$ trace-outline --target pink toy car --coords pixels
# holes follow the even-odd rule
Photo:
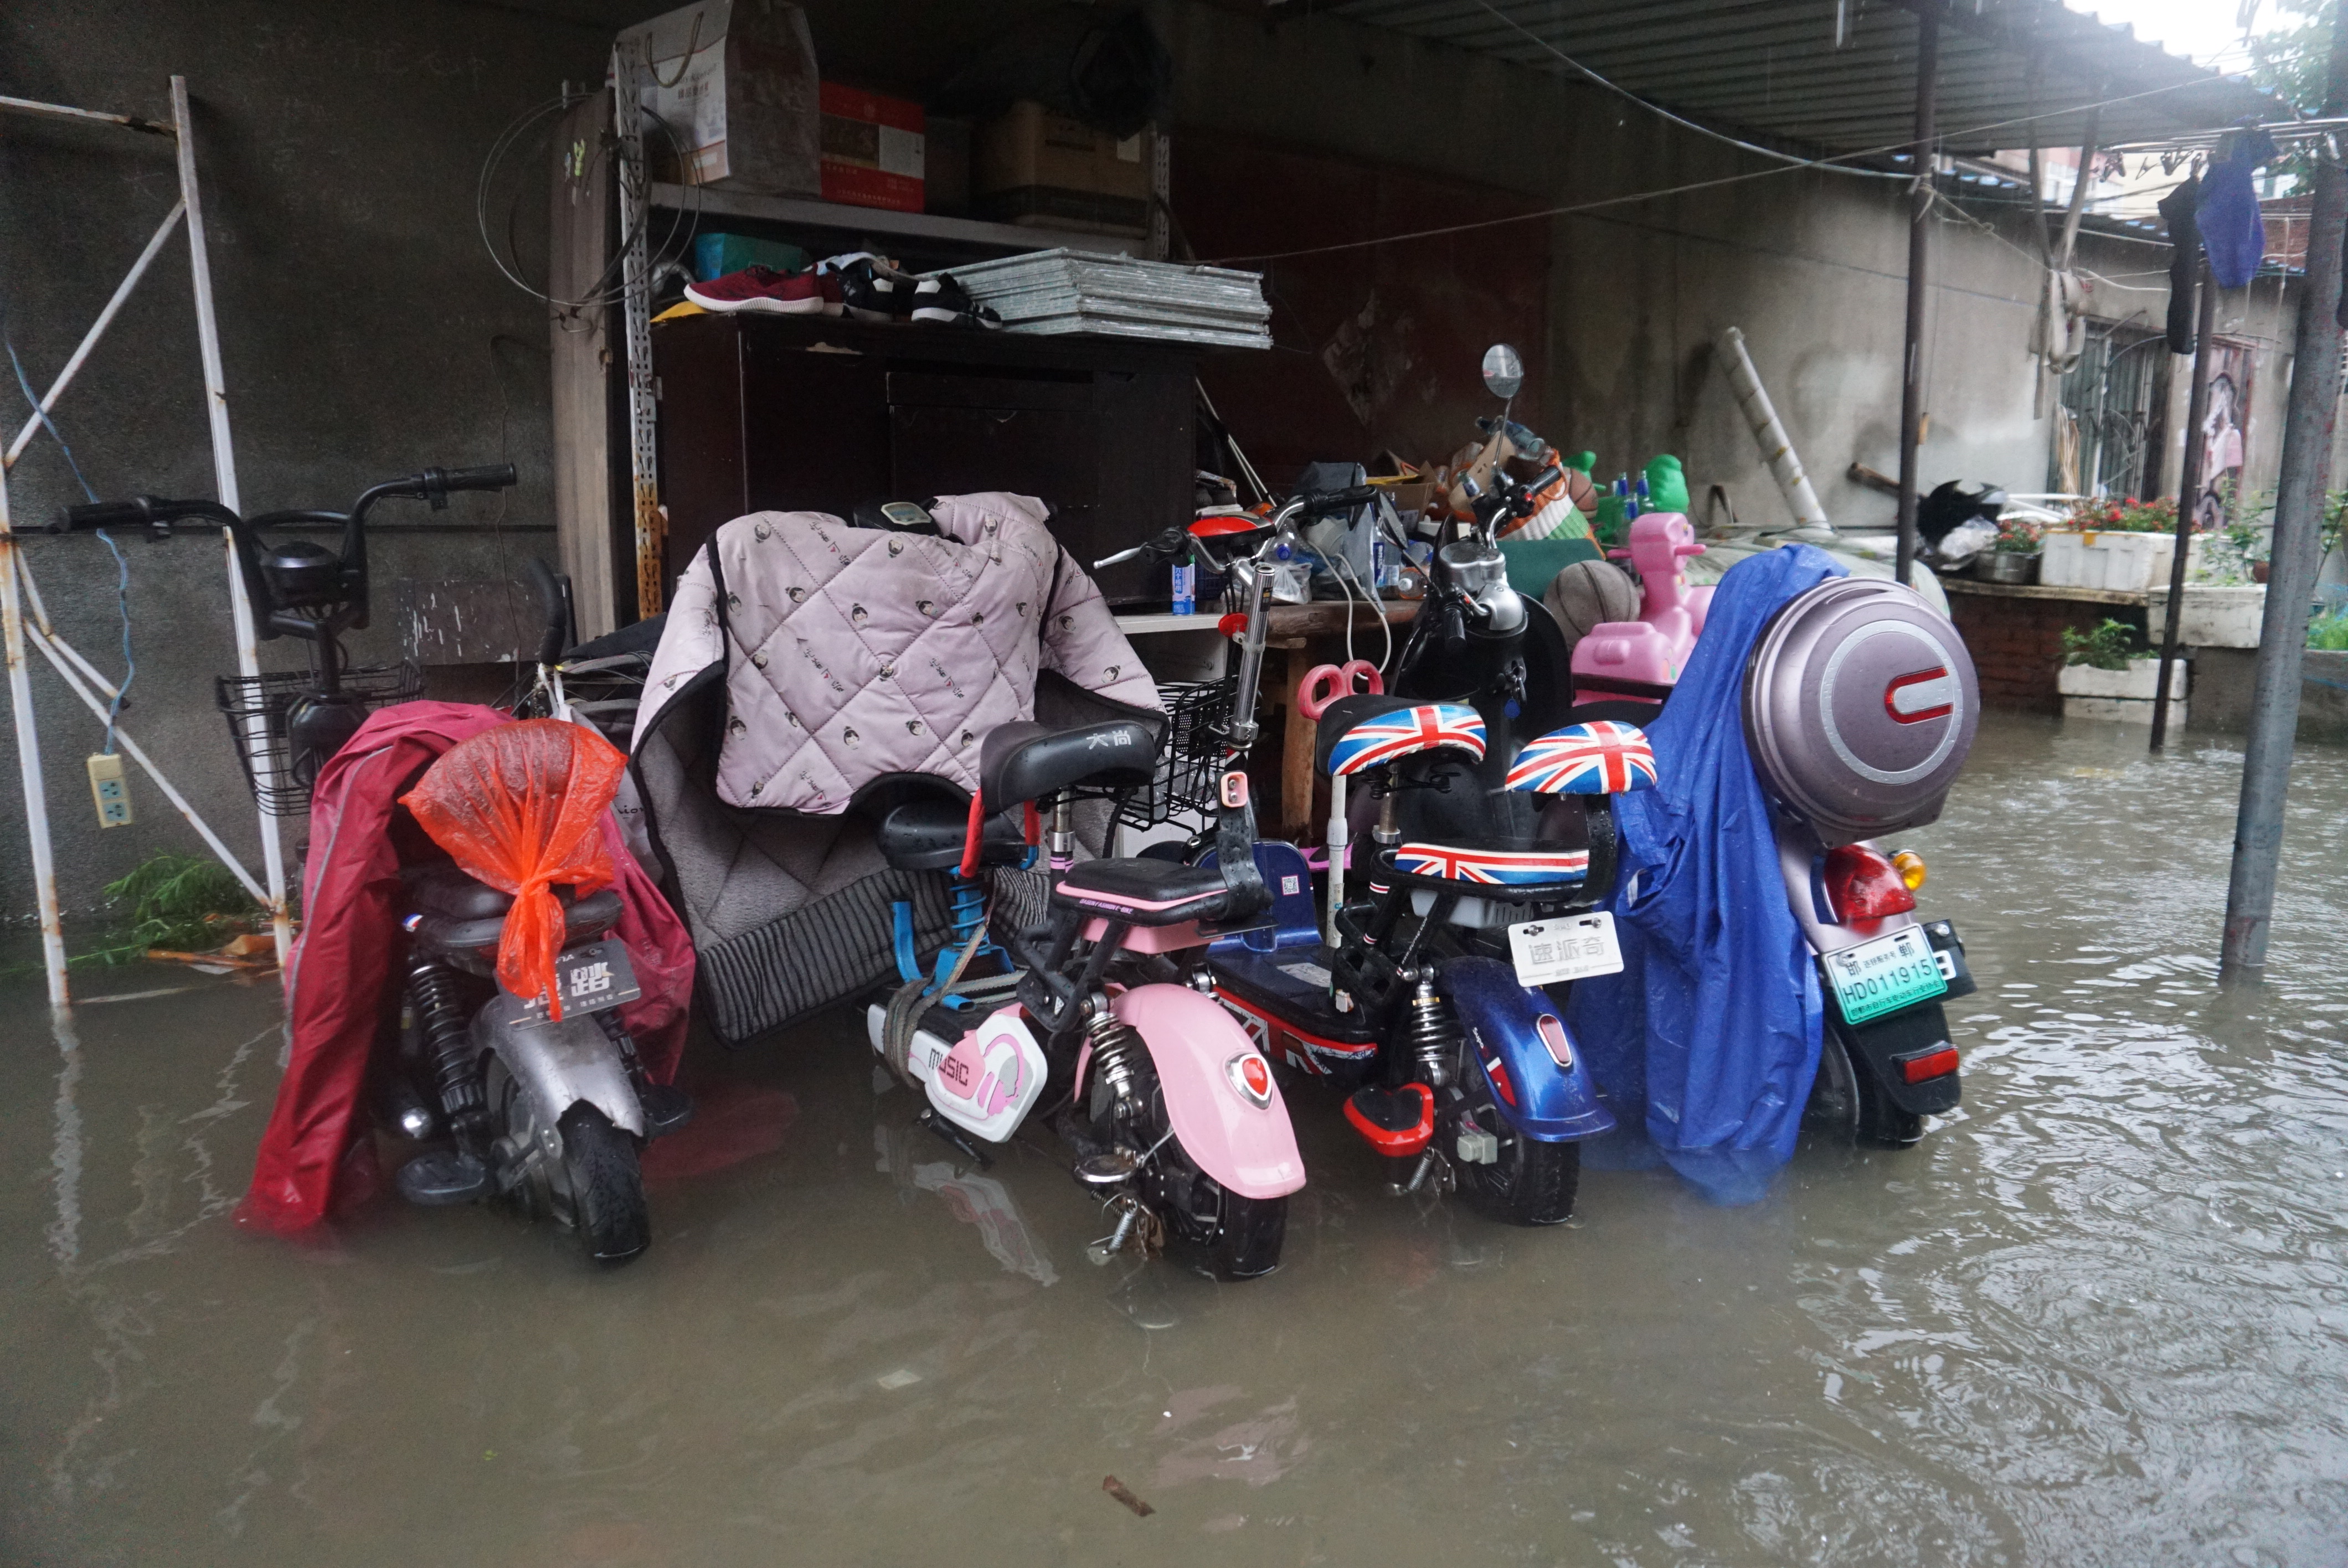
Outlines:
[[[1632,521],[1629,549],[1609,552],[1615,559],[1629,558],[1643,581],[1642,610],[1637,620],[1599,623],[1574,648],[1571,661],[1577,708],[1592,703],[1636,702],[1659,706],[1675,683],[1704,623],[1713,588],[1690,586],[1680,564],[1682,558],[1704,552],[1686,518],[1680,513],[1649,513]]]

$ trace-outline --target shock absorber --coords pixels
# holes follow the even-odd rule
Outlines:
[[[1105,1093],[1115,1102],[1130,1106],[1138,1102],[1147,1061],[1147,1047],[1137,1030],[1113,1015],[1103,999],[1097,998],[1094,1009],[1086,1026],[1086,1042],[1090,1050],[1089,1066],[1093,1087],[1092,1104],[1106,1110]]]
[[[1438,1090],[1450,1085],[1461,1037],[1457,1020],[1448,1003],[1437,994],[1431,974],[1423,968],[1418,973],[1413,992],[1395,1027],[1394,1048],[1400,1059],[1416,1063],[1420,1081]]]
[[[433,1066],[435,1089],[447,1123],[463,1145],[469,1145],[486,1108],[474,1064],[464,1006],[463,985],[457,970],[420,955],[411,962],[408,977],[409,991],[425,1047]]]
[[[934,959],[930,989],[932,993],[944,989],[964,948],[978,933],[987,917],[987,901],[984,888],[955,869],[951,875],[949,892],[950,935]],[[1006,973],[1011,967],[1002,948],[989,938],[972,956],[972,961],[993,956]],[[968,999],[956,995],[943,998],[948,1006],[959,1009],[973,1005]]]

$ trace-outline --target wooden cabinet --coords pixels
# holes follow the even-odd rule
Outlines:
[[[1194,352],[1177,345],[978,332],[944,327],[736,314],[695,316],[655,325],[652,337],[660,393],[662,493],[670,513],[665,564],[670,581],[718,526],[750,510],[813,509],[846,516],[858,502],[994,489],[1038,496],[1055,507],[1054,532],[1086,565],[1192,515]],[[1163,569],[1133,563],[1097,574],[1112,599],[1163,598]]]

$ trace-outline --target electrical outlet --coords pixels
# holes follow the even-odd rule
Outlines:
[[[98,753],[88,757],[88,770],[101,828],[110,828],[131,825],[135,819],[121,756],[111,753]]]

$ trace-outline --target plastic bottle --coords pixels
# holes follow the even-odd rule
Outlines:
[[[1195,593],[1197,569],[1195,557],[1187,556],[1174,561],[1171,569],[1171,612],[1178,616],[1189,616],[1196,612]]]

